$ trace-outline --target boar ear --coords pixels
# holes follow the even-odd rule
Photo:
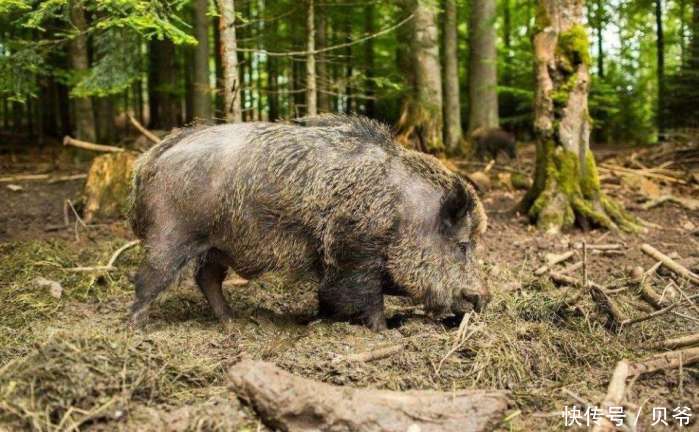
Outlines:
[[[474,204],[473,200],[469,193],[460,181],[455,181],[453,186],[444,198],[440,212],[440,219],[448,226],[456,225],[468,212],[473,210]]]

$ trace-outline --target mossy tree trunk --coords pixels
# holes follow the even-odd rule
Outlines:
[[[585,228],[591,225],[601,226],[615,230],[635,231],[640,227],[633,218],[601,191],[595,159],[589,147],[590,127],[591,120],[588,111],[589,71],[590,62],[588,34],[583,24],[584,0],[539,0],[537,19],[537,30],[533,42],[536,60],[535,129],[537,150],[535,172],[533,185],[524,198],[522,206],[539,227],[549,232],[557,232],[576,223]]]

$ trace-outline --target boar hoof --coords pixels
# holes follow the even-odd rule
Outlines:
[[[148,306],[133,312],[132,313],[128,321],[128,328],[134,330],[138,329],[142,329],[148,321]]]
[[[365,323],[368,328],[375,332],[382,332],[388,329],[387,323],[383,313],[377,314],[368,318]]]

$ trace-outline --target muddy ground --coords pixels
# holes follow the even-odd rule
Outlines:
[[[619,359],[639,360],[660,351],[651,346],[665,338],[699,332],[699,308],[684,304],[661,316],[613,332],[605,327],[605,317],[587,295],[570,308],[561,300],[568,291],[553,284],[547,276],[535,277],[532,271],[544,263],[546,254],[568,251],[575,242],[621,244],[621,249],[614,254],[590,253],[588,260],[589,279],[611,290],[623,289],[612,295],[627,316],[638,317],[650,312],[629,280],[630,269],[639,265],[646,269],[655,263],[638,249],[643,242],[686,259],[699,255],[699,213],[671,203],[642,211],[640,192],[620,187],[614,178],[604,182],[607,192],[625,204],[634,215],[652,224],[646,233],[634,235],[597,231],[577,231],[551,236],[535,230],[524,217],[511,212],[523,193],[499,183],[497,173],[514,168],[501,161],[490,172],[494,187],[483,194],[490,226],[478,253],[495,299],[485,313],[470,317],[468,339],[448,357],[459,322],[454,319],[434,319],[404,299],[388,298],[389,331],[378,334],[356,325],[317,319],[314,286],[291,284],[278,274],[243,284],[233,275],[225,282],[226,294],[237,318],[232,326],[222,328],[187,274],[160,298],[144,331],[129,331],[125,322],[132,295],[131,278],[142,254],[138,247],[125,252],[116,263],[118,270],[103,274],[67,271],[70,267],[104,265],[115,250],[133,238],[127,226],[120,220],[83,228],[70,213],[70,224],[63,227],[65,199],[78,203],[82,181],[0,183],[0,431],[21,428],[49,430],[267,430],[255,413],[227,390],[226,370],[243,357],[267,360],[302,376],[340,385],[398,390],[482,388],[508,390],[514,403],[499,427],[503,430],[570,430],[561,412],[567,407],[601,404],[612,370]],[[699,367],[689,366],[645,376],[633,382],[628,390],[627,419],[640,411],[638,430],[697,430],[699,407]],[[85,164],[57,163],[55,155],[2,157],[2,176],[42,172],[72,174],[86,171]],[[406,344],[404,350],[387,358],[359,364],[333,361],[336,357],[398,343]],[[651,426],[653,407],[667,407],[669,426]],[[699,293],[699,288],[677,279],[677,289],[664,290],[667,296]],[[682,428],[671,410],[685,406],[693,410],[689,425]],[[674,276],[663,272],[652,280],[656,291],[662,292]],[[684,188],[681,193],[696,198],[696,189]],[[15,183],[23,189],[12,192],[6,185]],[[37,278],[60,283],[60,294],[50,283]],[[579,254],[558,269],[580,260]],[[530,166],[513,167],[526,173]]]

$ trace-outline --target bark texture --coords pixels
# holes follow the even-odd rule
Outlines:
[[[556,232],[577,222],[584,227],[594,224],[613,229],[620,228],[627,231],[637,230],[639,226],[622,208],[601,192],[595,159],[589,147],[590,119],[588,110],[589,72],[590,60],[587,31],[583,25],[584,0],[539,0],[537,19],[537,30],[533,41],[536,63],[535,119],[534,124],[537,145],[535,174],[533,185],[524,198],[523,207],[540,228],[550,232]]]
[[[77,0],[71,0],[70,5],[70,18],[72,23],[79,33],[76,37],[72,39],[69,45],[69,51],[71,65],[78,75],[88,71],[89,65],[87,38],[84,32],[87,30],[87,24],[83,8],[81,2]],[[74,98],[76,137],[79,139],[94,142],[96,139],[96,130],[92,102],[90,97]]]
[[[496,18],[496,0],[473,0],[469,25],[470,39],[469,82],[469,133],[480,128],[494,128],[499,127],[497,89],[497,67],[496,34],[495,22]]]
[[[326,384],[290,374],[269,363],[249,360],[244,360],[232,368],[229,374],[233,391],[242,399],[250,403],[269,427],[286,431],[374,431],[391,432],[420,431],[424,432],[437,431],[447,432],[454,431],[489,431],[495,428],[504,415],[509,403],[504,393],[473,390],[464,390],[453,392],[419,391],[398,392],[382,390],[348,388]]]
[[[177,84],[177,73],[175,47],[170,40],[152,40],[149,44],[149,74],[148,79],[150,120],[149,124],[152,129],[159,129],[168,130],[178,125],[180,112],[180,104],[176,94]]]
[[[327,64],[327,58],[324,52],[316,54],[317,66],[317,95],[318,111],[321,113],[326,113],[331,111],[330,102],[330,98],[328,93],[329,85],[329,80]],[[316,8],[316,45],[319,50],[327,47],[327,30],[325,10]]]
[[[413,31],[411,43],[415,86],[413,95],[407,99],[404,105],[399,123],[400,139],[405,142],[410,143],[420,150],[435,154],[443,154],[445,149],[443,139],[443,104],[438,32],[436,21],[437,7],[436,0],[406,0],[414,15],[411,25]]]
[[[235,25],[235,11],[234,0],[218,0],[220,16],[219,20],[220,30],[220,39],[223,76],[223,94],[225,118],[227,122],[242,122],[242,113],[240,97],[241,90],[237,52],[237,43]]]
[[[209,80],[209,19],[207,15],[208,4],[208,0],[195,0],[194,5],[194,29],[196,38],[198,43],[194,51],[193,102],[193,117],[196,119],[209,120],[212,116],[211,96]]]
[[[316,35],[315,28],[315,13],[314,0],[308,0],[307,15],[307,41],[306,48],[308,53],[306,60],[306,114],[309,116],[314,116],[318,114],[317,103],[316,68],[315,55],[315,39]]]
[[[444,30],[443,28],[444,48],[444,141],[446,149],[449,154],[457,154],[461,152],[461,146],[462,132],[459,87],[458,60],[457,21],[457,11],[456,0],[445,0],[444,7]]]

